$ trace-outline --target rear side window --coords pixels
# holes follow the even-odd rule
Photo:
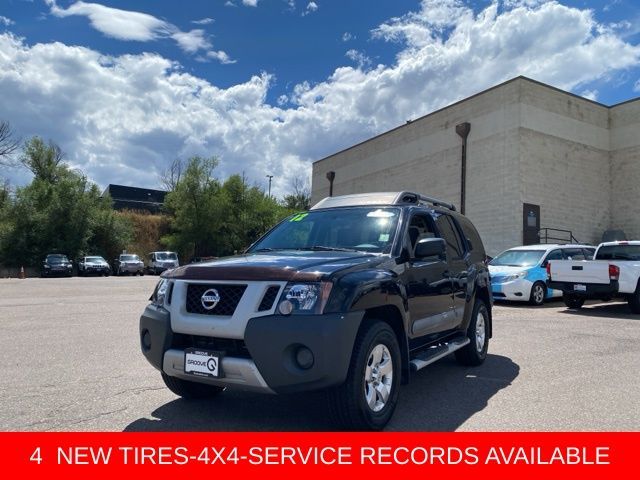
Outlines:
[[[599,248],[596,258],[598,260],[640,260],[640,245],[627,245],[613,245],[603,246]]]
[[[483,256],[485,253],[483,244],[479,234],[471,222],[465,217],[457,217],[456,219],[463,233],[466,238],[468,246],[470,252],[478,253]]]
[[[592,260],[595,252],[595,248],[583,248],[585,259],[590,260]]]
[[[546,260],[546,261],[555,260],[563,260],[564,256],[562,250],[558,249],[552,251],[547,255]]]
[[[436,224],[441,235],[445,241],[447,246],[447,251],[448,257],[453,259],[458,258],[462,258],[464,251],[461,239],[452,220],[448,215],[442,214],[436,220]]]
[[[586,258],[584,254],[584,252],[582,248],[570,248],[568,249],[564,249],[564,254],[567,260],[585,260]]]

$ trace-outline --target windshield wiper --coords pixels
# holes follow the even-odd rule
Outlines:
[[[300,250],[321,251],[338,251],[351,252],[358,251],[358,250],[350,248],[334,247],[318,245],[314,245],[312,246],[311,246],[296,248],[296,250]]]

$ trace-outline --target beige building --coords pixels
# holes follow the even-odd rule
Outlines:
[[[334,172],[333,195],[375,191],[415,191],[453,203],[461,210],[462,193],[464,189],[464,212],[478,228],[489,254],[494,255],[505,249],[525,243],[538,243],[538,229],[552,228],[569,231],[580,242],[598,244],[605,230],[623,229],[629,239],[640,239],[640,98],[612,106],[607,106],[523,77],[518,77],[318,161],[313,164],[312,204],[330,194],[330,172]],[[570,239],[567,232],[548,232],[549,236]],[[466,128],[468,132],[465,149],[463,137]],[[463,163],[467,174],[462,175]]]

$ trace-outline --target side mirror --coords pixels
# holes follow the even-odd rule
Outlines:
[[[444,260],[446,253],[446,244],[443,238],[425,238],[420,240],[419,240],[415,248],[415,257],[419,259],[429,257],[436,256]]]

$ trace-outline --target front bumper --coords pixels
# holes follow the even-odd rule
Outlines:
[[[171,328],[170,312],[150,304],[140,318],[140,336],[142,353],[153,366],[169,375],[188,380],[230,387],[236,387],[268,393],[289,393],[321,389],[340,384],[345,380],[349,368],[353,346],[364,312],[339,313],[319,315],[274,315],[251,318],[247,324],[244,339],[249,358],[237,356],[225,355],[221,361],[224,377],[218,379],[197,377],[184,373],[184,338],[193,336],[174,333]],[[312,351],[313,363],[309,368],[303,368],[296,362],[296,354],[302,346]]]
[[[504,283],[492,283],[492,293],[494,300],[526,301],[529,300],[533,283],[525,279],[518,279],[516,280]]]
[[[119,269],[120,272],[135,273],[143,271],[144,268],[143,265],[131,264],[120,264]]]

